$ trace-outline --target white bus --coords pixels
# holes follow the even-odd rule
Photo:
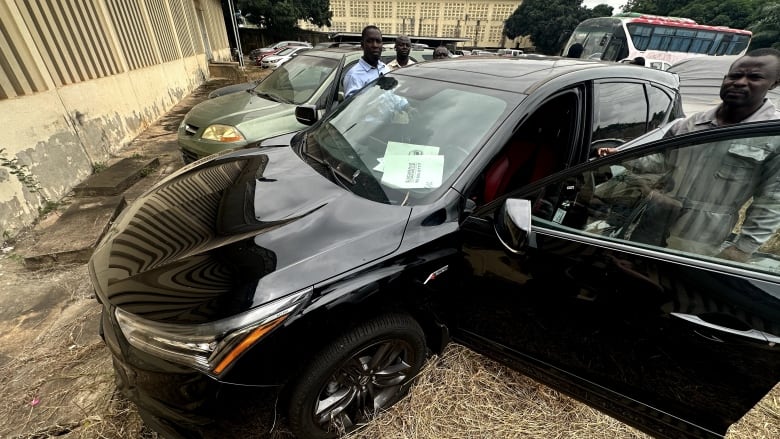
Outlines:
[[[594,18],[583,21],[576,27],[563,50],[564,56],[573,44],[578,43],[583,44],[582,58],[598,59],[614,61],[644,57],[647,66],[656,67],[652,63],[667,65],[696,56],[719,55],[740,55],[745,53],[753,35],[750,31],[718,26],[701,25],[690,19],[673,17],[666,17],[637,13],[624,13],[609,17]]]

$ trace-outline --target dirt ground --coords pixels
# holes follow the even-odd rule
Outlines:
[[[99,306],[94,296],[85,264],[62,265],[35,271],[26,270],[20,255],[45,233],[47,224],[57,219],[54,213],[12,242],[3,243],[0,250],[0,389],[0,439],[41,439],[45,438],[82,439],[159,438],[158,434],[145,427],[131,404],[117,393],[109,353],[98,336]],[[647,436],[615,420],[459,346],[451,346],[442,357],[430,362],[409,396],[375,422],[351,435],[353,439],[428,438],[643,438]],[[162,165],[151,175],[125,194],[130,201],[148,186],[181,166],[174,131],[188,108],[183,107],[174,110],[152,127],[126,150],[121,156],[160,154]],[[780,386],[776,388],[728,434],[730,439],[780,438]],[[290,437],[280,417],[270,425],[264,424],[234,437],[285,438]],[[208,88],[195,93],[193,99],[202,99]],[[210,88],[226,84],[210,83]],[[249,419],[243,414],[236,419]],[[216,433],[213,437],[227,437]]]

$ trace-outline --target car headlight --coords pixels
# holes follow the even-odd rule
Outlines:
[[[140,350],[163,359],[179,364],[185,365],[212,375],[219,375],[226,371],[239,357],[259,340],[276,328],[297,310],[309,297],[314,288],[310,287],[235,316],[203,324],[178,324],[152,321],[117,308],[114,313],[120,329],[130,344]]]
[[[204,130],[202,138],[208,140],[213,140],[221,142],[235,142],[244,140],[243,136],[235,127],[226,125],[217,124],[211,125]]]

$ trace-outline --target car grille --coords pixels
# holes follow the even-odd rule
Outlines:
[[[187,135],[192,136],[196,134],[199,129],[199,127],[188,124],[185,124],[185,131]]]

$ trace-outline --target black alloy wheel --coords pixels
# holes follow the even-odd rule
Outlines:
[[[367,422],[379,412],[391,406],[402,397],[424,363],[426,352],[425,336],[421,327],[412,317],[404,314],[388,314],[363,323],[335,339],[316,355],[301,375],[290,396],[289,422],[292,430],[299,438],[332,438],[350,431]]]

